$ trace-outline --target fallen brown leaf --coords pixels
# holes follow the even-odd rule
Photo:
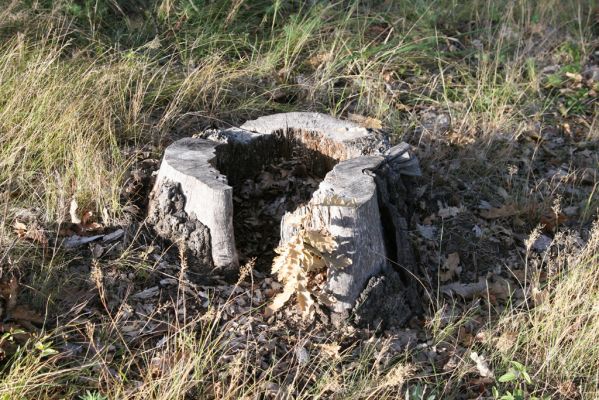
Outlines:
[[[324,343],[317,346],[322,350],[324,354],[331,358],[335,359],[339,359],[340,358],[340,354],[339,352],[341,348],[340,344],[334,343]]]
[[[533,287],[531,292],[531,296],[534,304],[535,306],[539,306],[542,304],[547,302],[549,298],[549,293],[546,289],[542,290],[538,289],[537,287]]]
[[[567,216],[561,213],[557,214],[553,213],[541,215],[540,219],[540,223],[543,227],[543,230],[548,233],[554,233],[557,227],[568,220]]]
[[[382,122],[378,119],[370,117],[367,117],[356,114],[351,114],[351,112],[348,116],[349,120],[353,121],[366,128],[373,129],[382,129]]]
[[[559,383],[557,389],[560,394],[566,398],[576,398],[579,394],[579,393],[577,385],[572,381],[568,380]]]
[[[513,348],[516,343],[518,336],[516,332],[510,331],[504,331],[499,337],[495,343],[495,346],[499,352],[503,354],[507,354]]]
[[[93,221],[93,212],[89,211],[86,211],[82,216],[80,225],[79,226],[83,232],[92,232],[99,231],[103,229],[102,225],[98,223]]]
[[[27,231],[27,227],[24,223],[17,221],[15,221],[13,225],[14,231],[17,236],[21,239],[24,239],[26,235]]]
[[[474,386],[480,386],[483,391],[485,387],[495,382],[494,378],[490,377],[480,377],[472,380],[469,383]]]
[[[48,240],[44,231],[39,226],[37,223],[33,223],[33,224],[29,226],[19,221],[15,221],[13,225],[14,231],[19,239],[30,240],[39,244],[45,247],[48,243]]]
[[[448,207],[440,208],[438,212],[438,216],[442,218],[448,218],[457,216],[462,210],[462,208],[460,207],[456,207],[450,206]]]
[[[322,64],[328,61],[332,58],[332,54],[328,52],[324,53],[319,53],[314,55],[308,59],[308,64],[314,68],[316,68]]]
[[[78,205],[77,201],[73,198],[70,204],[70,217],[73,224],[74,233],[69,234],[72,229],[63,230],[62,228],[60,233],[63,236],[70,236],[73,234],[77,234],[81,235],[87,232],[92,232],[97,231],[103,229],[103,226],[93,220],[94,213],[88,210],[84,211],[80,214],[78,211]]]
[[[21,322],[22,321],[26,321],[41,325],[44,323],[44,318],[39,314],[31,310],[25,306],[16,306],[12,311],[9,316],[14,320]]]
[[[519,214],[520,210],[513,204],[506,204],[502,206],[497,208],[485,209],[481,210],[480,213],[481,217],[487,219],[492,219],[503,218],[513,216]]]
[[[454,277],[460,275],[461,269],[459,266],[460,260],[459,253],[455,252],[448,255],[446,260],[443,266],[439,272],[440,281],[444,282],[448,281]]]
[[[573,81],[578,82],[582,82],[583,78],[581,74],[575,73],[566,72],[565,75],[568,78]]]
[[[69,225],[61,227],[58,232],[58,236],[64,237],[65,236],[71,236],[76,234],[76,231],[72,229],[73,224],[69,224]]]
[[[493,295],[498,299],[502,300],[506,300],[512,295],[514,288],[512,284],[507,280],[503,278],[496,276],[493,281],[488,283],[489,292]]]
[[[448,296],[457,295],[464,298],[472,298],[476,296],[486,292],[487,286],[486,280],[482,277],[478,282],[474,283],[465,283],[457,282],[441,286],[440,288],[441,292]]]
[[[492,371],[489,366],[488,362],[485,357],[475,352],[470,352],[470,359],[476,363],[476,367],[478,371],[480,376],[484,378],[492,378],[494,375]]]
[[[464,326],[460,326],[458,329],[458,341],[462,346],[466,347],[470,347],[473,343],[475,338],[474,337]]]
[[[532,275],[532,274],[529,270],[528,272],[524,269],[518,269],[514,270],[511,270],[512,275],[517,279],[517,281],[523,284],[527,283],[527,281],[531,279]]]

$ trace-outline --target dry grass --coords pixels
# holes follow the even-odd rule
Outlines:
[[[599,223],[595,223],[588,243],[581,249],[577,249],[575,244],[563,239],[560,254],[548,260],[548,268],[555,273],[545,285],[532,284],[529,289],[533,300],[534,308],[508,314],[501,319],[498,326],[504,338],[510,336],[512,345],[503,349],[503,357],[520,360],[527,365],[535,366],[534,378],[540,382],[547,382],[549,392],[552,388],[566,397],[575,395],[565,390],[572,382],[577,382],[580,394],[587,398],[592,398],[598,395],[599,381],[599,350],[595,344],[599,333],[599,244]],[[540,273],[531,268],[531,276]]]
[[[508,183],[512,198],[523,207],[551,205],[554,194],[565,193],[565,182],[546,182],[533,171],[534,152],[525,161],[512,159],[524,137],[550,124],[592,143],[599,138],[597,99],[564,81],[549,89],[543,68],[557,65],[579,71],[597,46],[597,12],[593,1],[439,1],[385,2],[375,7],[359,2],[309,5],[290,1],[216,1],[198,6],[196,1],[163,0],[153,8],[142,10],[114,1],[96,3],[65,1],[47,7],[44,2],[11,2],[0,13],[0,226],[0,267],[35,271],[32,296],[39,304],[64,285],[62,274],[76,256],[16,245],[10,229],[16,207],[38,208],[48,224],[66,220],[70,201],[75,197],[83,209],[95,211],[105,225],[118,223],[123,216],[123,184],[140,151],[157,155],[174,136],[195,134],[203,128],[224,126],[272,111],[315,110],[343,117],[358,114],[381,120],[397,139],[404,137],[422,147],[430,165],[451,153],[470,166],[459,179],[485,176]],[[457,398],[475,370],[470,359],[462,357],[451,370],[422,374],[414,363],[412,349],[393,360],[386,359],[389,343],[380,337],[340,352],[312,352],[309,364],[301,363],[296,353],[282,356],[255,374],[257,339],[248,334],[245,349],[230,357],[232,344],[226,329],[248,314],[225,320],[222,314],[228,303],[201,316],[170,322],[162,347],[131,348],[119,330],[122,311],[107,308],[92,322],[60,318],[64,326],[40,331],[38,338],[50,348],[73,331],[102,346],[74,361],[60,353],[48,356],[30,346],[21,347],[10,360],[2,361],[0,399],[101,398],[161,399],[226,398],[340,398],[346,399],[423,398],[421,392],[441,398]],[[534,262],[525,255],[519,262],[531,275],[523,288],[527,299],[485,319],[483,333],[469,348],[486,355],[499,375],[513,360],[525,364],[533,379],[529,394],[565,398],[597,398],[599,383],[599,228],[597,224],[582,248],[563,235],[545,260]],[[427,341],[437,346],[454,341],[477,314],[469,308],[447,324],[444,317],[453,307],[438,296],[427,325]],[[596,218],[599,196],[596,184],[588,193],[568,195],[569,204],[582,205],[581,227]],[[423,127],[423,112],[431,109],[450,116],[452,132],[438,133]],[[147,272],[132,248],[103,269],[130,269],[141,276]],[[523,177],[509,171],[510,166],[521,161],[529,168]],[[105,284],[98,277],[95,290],[101,294]],[[106,346],[112,345],[124,352],[117,357]],[[322,332],[299,332],[305,340]],[[493,383],[502,393],[513,386]],[[540,284],[541,270],[550,276]],[[567,170],[575,180],[579,171]]]
[[[417,4],[418,19],[409,19],[402,7],[396,10],[399,25],[390,29],[383,15],[365,11],[358,3],[346,9],[333,6],[317,6],[287,20],[280,30],[273,31],[259,42],[202,28],[195,40],[189,39],[198,28],[195,24],[174,33],[175,37],[156,39],[123,51],[98,33],[90,38],[86,29],[97,29],[93,19],[85,22],[60,16],[65,11],[58,5],[51,14],[34,12],[15,3],[3,11],[3,30],[10,32],[17,26],[24,30],[5,39],[0,57],[2,156],[0,183],[28,202],[37,200],[52,220],[64,215],[65,204],[73,195],[90,207],[118,214],[120,189],[130,160],[121,150],[154,142],[193,115],[215,125],[225,120],[235,122],[264,111],[289,108],[277,101],[278,96],[301,97],[300,108],[322,110],[338,115],[357,113],[381,119],[398,129],[405,124],[405,105],[430,105],[447,110],[458,130],[505,134],[513,138],[548,111],[549,104],[541,104],[538,57],[562,38],[563,27],[552,24],[572,25],[573,36],[565,36],[583,57],[591,45],[588,5],[533,5],[523,1],[501,7],[491,4],[460,8],[472,14],[461,15],[449,7],[444,16],[431,6]],[[243,17],[244,1],[203,12],[166,1],[158,9],[167,27],[195,17],[200,20],[220,10],[229,25]],[[482,33],[476,47],[464,52],[461,36],[443,35],[433,21],[448,18],[473,22]],[[405,82],[408,93],[392,89],[394,81]],[[96,16],[98,25],[109,23],[109,14]],[[275,11],[271,25],[282,22]],[[561,21],[560,14],[571,16],[574,20]],[[65,9],[78,16],[75,6]]]

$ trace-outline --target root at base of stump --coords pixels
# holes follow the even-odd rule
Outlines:
[[[367,327],[375,329],[386,329],[392,327],[403,326],[413,314],[412,308],[406,298],[405,284],[402,281],[397,272],[391,270],[379,275],[371,278],[368,282],[366,287],[360,295],[352,312],[352,322],[360,327]]]

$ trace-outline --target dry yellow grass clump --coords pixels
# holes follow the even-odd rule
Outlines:
[[[597,3],[592,0],[448,0],[309,2],[289,0],[169,0],[157,1],[5,1],[0,8],[0,318],[0,399],[415,399],[487,398],[510,399],[599,399],[599,145],[599,69]],[[237,284],[208,279],[193,271],[193,261],[155,238],[143,223],[145,194],[164,147],[177,138],[242,123],[249,118],[282,111],[317,111],[387,130],[393,141],[406,140],[420,159],[424,178],[415,180],[410,236],[419,260],[420,279],[428,291],[427,312],[402,328],[379,331],[351,328],[334,330],[314,318],[298,319],[281,311],[295,295],[302,312],[311,317],[318,290],[338,241],[326,232],[303,229],[279,251],[271,275],[247,266]],[[127,232],[118,241],[64,249],[63,238],[119,229]],[[70,203],[84,218],[70,216]]]
[[[555,271],[545,284],[532,284],[529,288],[534,307],[503,316],[498,324],[501,342],[495,345],[504,357],[521,360],[527,365],[534,365],[534,378],[539,381],[558,382],[558,391],[565,397],[574,397],[582,395],[587,398],[598,395],[599,374],[599,348],[596,344],[599,332],[599,222],[595,222],[590,234],[590,239],[582,249],[576,247],[571,243],[562,250],[562,254],[548,260],[548,269]],[[530,271],[531,275],[537,274],[541,271]]]

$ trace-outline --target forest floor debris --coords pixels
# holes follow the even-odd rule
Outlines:
[[[196,8],[193,2],[171,1],[148,8],[121,3],[55,2],[12,2],[0,11],[0,203],[3,209],[0,224],[0,397],[33,399],[286,398],[535,398],[593,399],[598,397],[598,237],[599,175],[597,10],[593,1],[465,3],[461,5],[387,2],[380,6],[320,3],[308,8],[289,2],[273,4],[215,1]],[[164,148],[175,139],[241,123],[257,116],[290,110],[314,110],[353,120],[373,129],[387,129],[394,141],[407,141],[421,162],[423,177],[415,179],[411,237],[426,293],[426,312],[403,327],[384,330],[334,329],[315,320],[303,320],[290,303],[269,317],[263,311],[283,287],[267,271],[276,239],[269,230],[284,209],[302,199],[316,184],[295,160],[267,167],[256,179],[243,185],[236,200],[240,217],[245,267],[238,283],[195,273],[182,245],[159,241],[143,221],[152,179]],[[262,237],[250,234],[265,215],[270,222]]]

